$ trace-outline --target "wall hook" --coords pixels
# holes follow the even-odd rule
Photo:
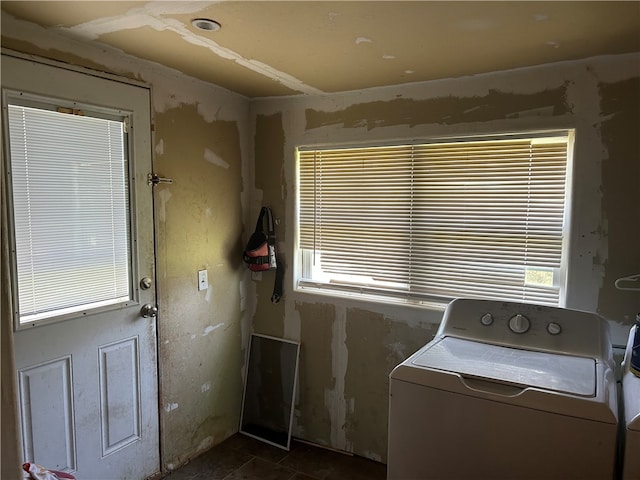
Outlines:
[[[616,288],[620,290],[635,291],[640,291],[640,273],[638,274],[633,274],[629,276],[623,277],[617,279],[614,284]]]

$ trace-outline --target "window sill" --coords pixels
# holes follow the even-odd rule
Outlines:
[[[400,306],[443,313],[449,302],[445,300],[423,300],[403,298],[390,295],[386,296],[378,294],[369,293],[358,291],[351,291],[325,288],[321,286],[310,283],[298,284],[293,290],[297,293],[306,294],[338,299],[345,299],[382,306]]]

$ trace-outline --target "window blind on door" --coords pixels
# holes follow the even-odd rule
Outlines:
[[[432,143],[349,148],[299,149],[299,250],[301,254],[301,275],[297,285],[417,299],[464,297],[500,299],[554,305],[560,304],[565,210],[566,174],[569,132],[549,136],[449,141]]]
[[[65,113],[20,105],[8,105],[10,155],[10,176],[13,205],[19,314],[21,324],[49,317],[124,301],[130,299],[129,210],[126,148],[122,122],[96,117]]]

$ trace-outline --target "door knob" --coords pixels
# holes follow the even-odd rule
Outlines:
[[[158,312],[158,308],[155,306],[151,304],[144,304],[141,309],[141,313],[142,317],[147,318],[152,317],[156,317]]]

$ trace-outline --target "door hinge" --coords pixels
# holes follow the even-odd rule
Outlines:
[[[149,186],[154,186],[162,183],[163,184],[171,184],[173,183],[173,179],[158,176],[158,175],[153,173],[149,173],[147,177],[147,182]]]

